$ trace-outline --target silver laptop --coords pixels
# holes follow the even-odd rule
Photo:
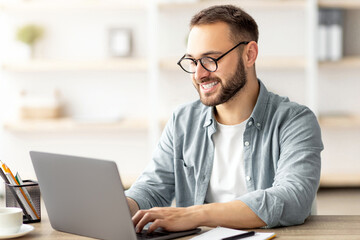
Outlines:
[[[45,205],[51,225],[54,229],[65,232],[101,239],[122,239],[126,240],[147,239],[171,239],[196,233],[201,230],[197,228],[192,230],[180,232],[168,232],[160,230],[155,231],[154,234],[148,235],[144,232],[137,234],[135,232],[123,187],[116,163],[111,161],[80,157],[65,155],[31,151],[30,154]]]

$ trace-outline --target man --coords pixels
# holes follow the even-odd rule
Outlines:
[[[236,7],[227,5],[210,7],[196,14],[191,20],[187,51],[178,63],[182,69],[190,74],[193,84],[200,96],[200,100],[180,107],[174,113],[165,128],[150,164],[142,175],[126,193],[134,224],[139,232],[148,222],[153,222],[149,229],[150,232],[161,226],[170,231],[186,230],[200,226],[242,228],[273,227],[300,224],[310,215],[311,207],[318,187],[320,174],[320,153],[323,148],[320,129],[315,116],[309,109],[267,91],[264,85],[256,76],[255,63],[258,53],[258,31],[256,22],[247,13]],[[177,207],[168,207],[175,197]]]

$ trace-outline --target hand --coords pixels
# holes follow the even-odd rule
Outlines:
[[[149,222],[153,222],[149,228],[147,233],[150,233],[160,227],[168,231],[182,231],[191,229],[195,228],[199,226],[199,213],[194,206],[186,208],[174,207],[164,207],[160,208],[158,207],[147,210],[140,210],[134,215],[132,219],[137,232],[141,232],[144,226]]]

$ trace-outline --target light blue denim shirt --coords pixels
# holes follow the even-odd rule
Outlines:
[[[268,92],[263,83],[259,80],[260,90],[256,104],[249,119],[243,137],[245,178],[247,193],[233,200],[241,200],[257,214],[269,227],[294,225],[303,223],[310,214],[312,202],[316,194],[319,182],[321,165],[320,153],[323,148],[320,129],[316,117],[307,107],[291,102],[286,98]],[[169,206],[175,197],[177,207],[183,207],[204,204],[206,194],[213,166],[214,148],[212,136],[216,131],[216,121],[214,117],[213,108],[205,106],[199,100],[180,107],[175,111],[165,127],[158,145],[154,152],[152,160],[143,173],[125,194],[136,201],[141,209],[156,207]]]

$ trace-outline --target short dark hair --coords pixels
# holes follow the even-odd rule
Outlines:
[[[255,21],[251,16],[240,8],[232,5],[215,5],[202,10],[198,13],[192,17],[190,24],[190,29],[198,25],[215,23],[220,22],[224,22],[228,24],[230,28],[231,32],[230,38],[235,42],[242,41],[253,41],[258,42],[258,38],[259,36],[257,23]]]

